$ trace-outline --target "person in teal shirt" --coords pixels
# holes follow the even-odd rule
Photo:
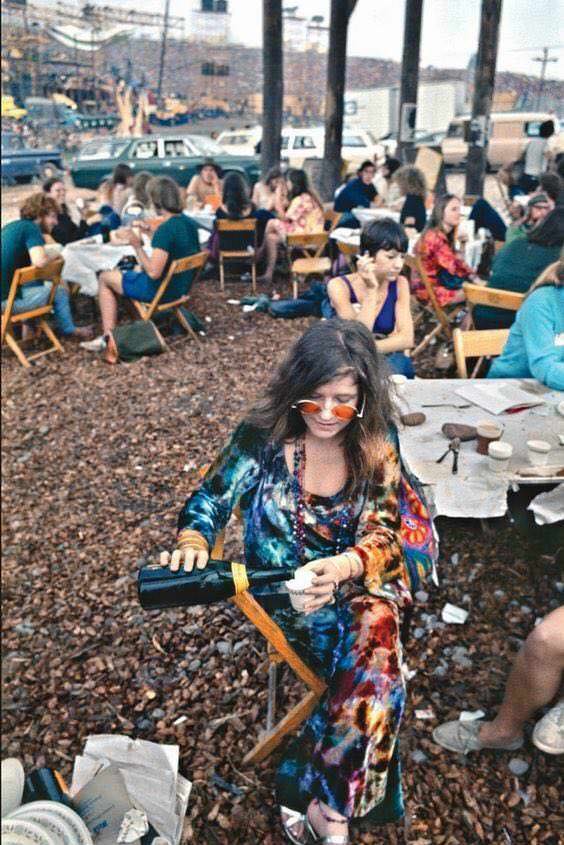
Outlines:
[[[99,274],[99,300],[104,336],[108,335],[117,325],[118,294],[144,302],[151,302],[168,271],[172,262],[196,254],[200,249],[197,226],[194,221],[183,213],[183,203],[178,185],[170,177],[155,177],[147,183],[147,193],[156,212],[164,221],[156,230],[151,241],[152,251],[150,256],[144,251],[141,238],[132,232],[128,241],[134,248],[141,271],[105,271]],[[173,277],[163,297],[162,302],[173,301],[188,293],[193,279],[193,271],[186,271]]]
[[[527,236],[515,239],[503,247],[494,258],[491,275],[487,285],[492,288],[523,293],[527,293],[538,276],[551,264],[558,260],[561,249],[564,243],[564,207],[558,206],[536,225]],[[472,313],[474,325],[477,329],[511,328],[515,320],[516,312],[483,305],[476,305]]]
[[[25,199],[20,209],[20,219],[12,221],[1,229],[1,291],[2,311],[6,308],[15,270],[32,266],[40,268],[47,265],[53,260],[46,251],[44,233],[50,233],[57,222],[58,209],[55,200],[40,193],[35,193]],[[49,280],[36,280],[18,287],[12,307],[12,314],[21,314],[46,305],[51,294],[52,284]],[[85,339],[91,336],[89,327],[76,327],[71,312],[68,289],[61,285],[57,285],[53,303],[53,311],[58,332],[63,336],[71,336]]]
[[[564,254],[561,259],[543,273],[520,308],[503,352],[493,363],[488,374],[488,378],[534,378],[549,388],[564,391]]]

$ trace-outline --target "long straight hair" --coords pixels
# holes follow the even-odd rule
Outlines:
[[[443,219],[445,210],[450,201],[454,199],[459,199],[455,194],[447,193],[436,198],[430,218],[425,230],[438,229],[445,234],[450,245],[454,246],[455,233],[454,229],[449,232],[445,232]]]
[[[247,422],[268,432],[272,440],[283,443],[294,440],[307,430],[301,412],[291,406],[300,400],[310,398],[319,387],[347,374],[353,375],[359,390],[359,408],[363,406],[363,418],[355,417],[344,430],[343,442],[348,473],[346,489],[349,494],[360,490],[365,482],[380,484],[383,476],[384,441],[395,419],[394,408],[389,393],[388,372],[383,358],[375,348],[373,334],[358,321],[332,319],[315,323],[292,347],[267,387],[264,396],[256,404],[247,417]]]

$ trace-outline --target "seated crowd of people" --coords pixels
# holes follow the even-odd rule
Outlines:
[[[346,264],[333,253],[333,271],[324,281],[321,315],[359,320],[373,332],[376,345],[387,357],[392,370],[412,378],[415,373],[409,351],[414,347],[413,303],[429,304],[429,285],[440,308],[460,307],[459,324],[464,328],[513,328],[507,352],[492,367],[490,374],[538,375],[538,366],[527,357],[529,322],[536,341],[554,345],[553,355],[537,351],[533,361],[543,358],[543,380],[546,376],[546,361],[556,361],[552,381],[563,387],[559,366],[562,344],[554,339],[562,334],[562,251],[564,240],[564,215],[561,159],[551,172],[541,173],[535,183],[525,180],[532,193],[510,194],[509,226],[485,198],[478,198],[468,216],[478,230],[489,232],[497,247],[488,277],[482,279],[464,257],[467,236],[462,230],[462,201],[452,193],[433,197],[420,169],[387,156],[379,167],[372,161],[363,161],[355,176],[336,190],[333,205],[340,227],[361,228],[359,255]],[[168,177],[133,171],[124,163],[117,166],[110,178],[102,180],[94,198],[68,205],[64,181],[58,176],[45,181],[42,192],[29,197],[20,208],[20,219],[5,226],[2,232],[2,302],[5,307],[15,269],[30,265],[41,267],[53,257],[54,244],[64,246],[97,235],[102,241],[132,248],[134,267],[99,270],[98,277],[102,336],[83,346],[96,350],[103,349],[117,322],[119,296],[150,303],[174,261],[201,251],[197,216],[206,213],[216,220],[256,220],[255,258],[262,272],[258,279],[270,293],[270,300],[280,299],[274,288],[275,267],[289,235],[322,233],[328,228],[324,206],[303,170],[274,168],[251,189],[244,175],[236,171],[225,174],[212,159],[204,161],[185,190]],[[523,311],[517,312],[481,305],[474,306],[471,316],[465,311],[465,282],[477,282],[501,290],[529,294]],[[85,341],[93,335],[90,327],[75,327],[67,286],[60,284],[55,295],[54,316],[59,333]],[[31,303],[46,302],[51,288],[48,280],[20,287],[13,308],[14,314],[29,309]],[[162,302],[171,301],[189,292],[194,273],[188,271],[174,276]],[[381,206],[384,215],[361,227],[353,210]],[[219,233],[215,223],[206,249],[213,264],[219,257]],[[404,259],[409,247],[419,262],[421,275],[404,273]],[[553,321],[547,334],[539,328],[544,318]],[[396,214],[386,218],[385,209]]]

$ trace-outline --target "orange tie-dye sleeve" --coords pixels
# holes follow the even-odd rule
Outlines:
[[[393,444],[387,440],[384,448],[383,475],[381,483],[375,486],[372,496],[368,499],[360,517],[357,533],[357,541],[352,550],[358,554],[364,564],[364,583],[368,593],[377,594],[384,583],[399,579],[408,582],[405,566],[401,536],[401,522],[399,505],[400,464],[398,454]]]

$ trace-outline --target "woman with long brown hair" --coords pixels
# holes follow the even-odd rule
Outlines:
[[[312,668],[326,679],[328,691],[284,756],[276,777],[283,829],[291,843],[307,843],[312,833],[326,843],[348,843],[349,822],[362,818],[378,824],[399,818],[403,813],[397,739],[405,698],[399,631],[401,610],[411,603],[409,558],[404,554],[402,490],[407,490],[415,523],[420,527],[419,563],[432,559],[434,546],[428,511],[401,473],[392,401],[389,396],[385,368],[368,329],[356,321],[330,320],[314,324],[295,344],[259,400],[213,464],[200,488],[187,501],[179,517],[176,550],[161,554],[161,564],[175,570],[205,567],[216,537],[237,505],[243,517],[246,563],[261,569],[292,565],[305,566],[315,574],[303,614],[291,609],[286,591],[255,594]]]
[[[439,305],[443,306],[464,302],[465,296],[462,286],[464,282],[475,278],[475,274],[471,267],[467,265],[456,246],[457,229],[461,218],[461,204],[459,198],[451,193],[437,198],[427,227],[416,245],[415,251],[422,261],[423,267],[434,289]],[[415,295],[422,301],[427,301],[428,297],[427,291],[421,283],[415,287]]]

